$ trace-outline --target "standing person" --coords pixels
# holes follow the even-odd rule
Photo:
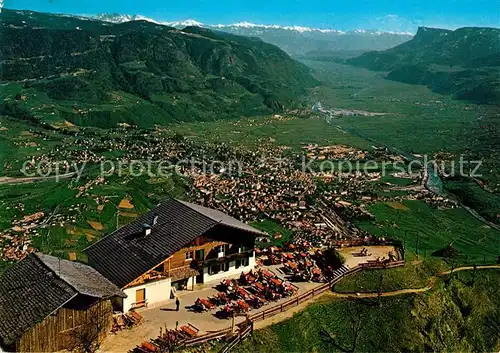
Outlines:
[[[176,305],[176,311],[179,311],[180,306],[180,302],[177,296],[176,298],[176,303],[175,301]]]

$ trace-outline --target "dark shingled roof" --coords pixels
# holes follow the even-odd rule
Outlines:
[[[102,298],[106,298],[115,296],[122,297],[126,296],[118,287],[91,267],[81,263],[64,260],[51,256],[45,255],[40,253],[36,256],[60,278],[71,286],[81,294],[93,297]]]
[[[219,223],[219,224],[249,232],[258,235],[265,236],[266,234],[234,218],[229,216],[222,212],[195,204],[179,200],[177,201],[188,207],[209,218]]]
[[[1,343],[7,346],[11,345],[29,329],[33,327],[79,294],[100,298],[106,298],[114,296],[126,296],[123,292],[101,275],[88,266],[42,254],[32,254],[25,259],[7,270],[0,279],[0,335]]]
[[[180,249],[217,226],[223,226],[256,236],[265,234],[221,212],[180,200],[170,199],[160,204],[153,210],[139,217],[134,221],[120,228],[89,247],[85,250],[92,266],[118,286],[122,288],[153,268]],[[142,237],[144,225],[151,225],[151,234]],[[157,218],[156,224],[153,224],[156,216]]]

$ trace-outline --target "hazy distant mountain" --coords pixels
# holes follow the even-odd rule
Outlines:
[[[332,29],[324,29],[296,26],[262,25],[246,22],[224,25],[217,25],[203,24],[195,20],[190,19],[183,21],[161,22],[138,15],[103,14],[93,17],[99,20],[116,23],[120,23],[138,20],[145,20],[178,28],[182,28],[186,26],[197,26],[209,29],[222,31],[238,35],[258,37],[266,42],[276,45],[291,55],[301,55],[311,51],[323,50],[344,51],[360,51],[383,50],[391,48],[411,39],[414,34],[403,32],[405,33],[382,31],[370,31],[364,30],[344,31]]]
[[[373,31],[358,30],[346,32],[334,30],[322,30],[316,29],[304,30],[300,27],[282,28],[257,26],[251,27],[233,25],[216,27],[221,30],[239,35],[252,36],[256,36],[267,42],[277,45],[291,55],[301,55],[313,51],[323,50],[346,51],[360,51],[383,50],[396,46],[411,39],[413,35],[409,33],[404,33]]]
[[[461,28],[454,31],[421,27],[413,39],[394,48],[385,51],[364,53],[359,57],[347,60],[350,64],[378,71],[388,71],[387,79],[414,84],[422,84],[427,85],[437,92],[454,94],[458,99],[464,99],[484,103],[500,102],[500,29],[492,28]]]
[[[209,120],[269,113],[294,104],[298,95],[316,83],[308,68],[292,59],[282,50],[257,38],[251,38],[195,27],[187,27],[182,30],[142,20],[117,24],[67,16],[3,9],[0,19],[2,47],[0,54],[0,80],[15,87],[22,83],[24,89],[42,92],[38,99],[45,99],[43,106],[65,106],[54,110],[63,118],[77,124],[110,127],[122,122],[137,125],[150,126],[176,120]],[[20,101],[4,99],[0,112],[29,119],[35,110],[24,110]]]

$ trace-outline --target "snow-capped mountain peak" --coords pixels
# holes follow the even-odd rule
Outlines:
[[[231,28],[260,29],[258,28],[265,29],[276,29],[289,30],[299,32],[311,32],[315,31],[325,33],[333,33],[344,34],[345,32],[337,30],[328,29],[324,29],[314,28],[302,26],[289,26],[273,25],[257,24],[244,21],[246,22],[240,22],[232,24],[219,24],[211,26],[217,28]]]
[[[102,14],[91,17],[94,19],[106,22],[117,23],[122,23],[136,21],[146,21],[157,24],[175,27],[196,26],[203,27],[203,24],[193,19],[189,19],[180,21],[159,21],[140,15],[134,15],[112,14]]]
[[[303,26],[291,25],[263,24],[258,24],[246,21],[239,22],[231,24],[217,24],[213,25],[209,24],[204,24],[194,19],[189,19],[177,21],[159,21],[140,15],[103,14],[92,17],[95,19],[107,22],[117,23],[121,23],[133,21],[143,20],[158,24],[174,27],[181,27],[194,26],[219,29],[231,29],[235,30],[239,29],[256,30],[286,30],[301,33],[312,32],[328,34],[341,35],[352,33],[366,35],[380,35],[385,34],[414,36],[412,33],[404,32],[378,31],[373,31],[362,29],[358,29],[346,32],[341,30],[331,29],[315,28]]]
[[[174,27],[191,26],[203,27],[205,25],[204,24],[193,19],[189,19],[181,21],[165,22],[161,23],[163,24]]]
[[[137,20],[136,15],[132,15],[112,14],[101,14],[93,16],[92,17],[92,18],[98,20],[106,22],[117,23],[122,23],[129,22]]]

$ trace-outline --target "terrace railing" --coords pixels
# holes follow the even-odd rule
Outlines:
[[[213,332],[191,338],[183,342],[182,347],[189,347],[206,343],[213,340],[225,338],[232,333],[231,327],[226,329]]]
[[[232,338],[228,341],[226,345],[218,352],[220,353],[227,353],[238,344],[245,338],[252,333],[253,333],[254,324],[251,320],[246,327],[245,327]]]

